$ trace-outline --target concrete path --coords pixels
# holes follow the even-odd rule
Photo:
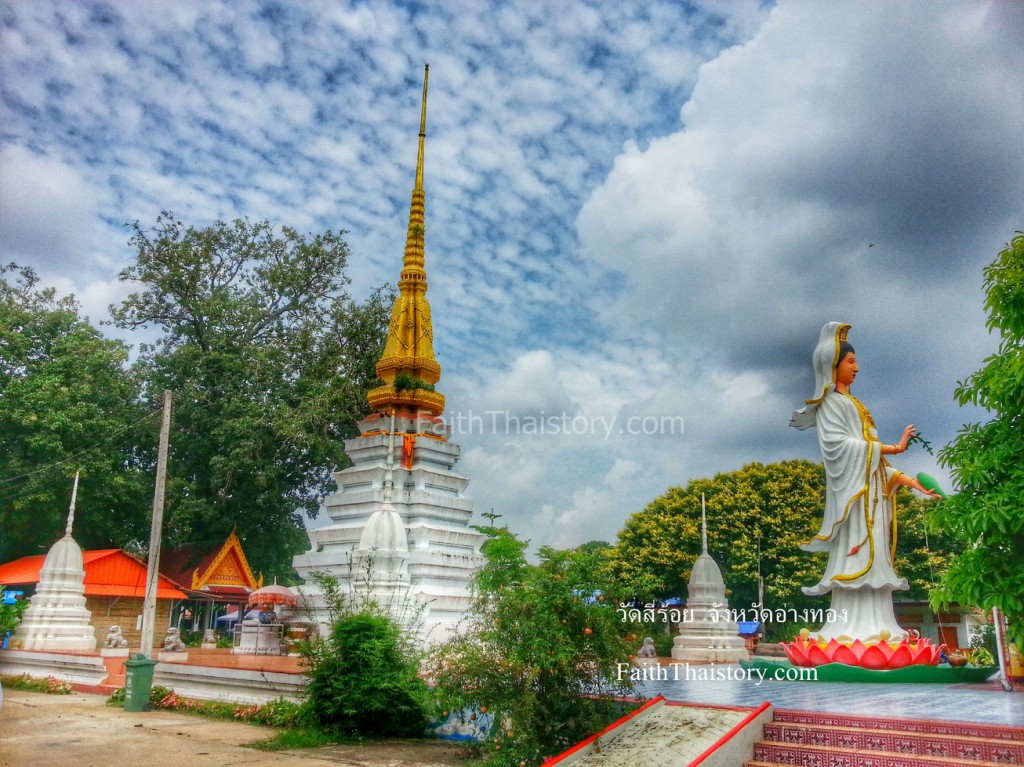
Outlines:
[[[6,689],[0,714],[0,767],[110,767],[115,764],[124,767],[205,767],[239,765],[255,767],[336,767],[339,763],[351,767],[471,767],[472,763],[460,758],[455,747],[444,742],[388,742],[380,744],[330,746],[294,752],[262,752],[243,745],[270,737],[275,729],[161,711],[128,714],[120,708],[107,706],[102,696],[84,694],[52,695]]]

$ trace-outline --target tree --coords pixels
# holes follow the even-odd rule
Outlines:
[[[1021,500],[1024,495],[1024,233],[1019,232],[984,271],[985,308],[988,313],[987,328],[1000,334],[998,350],[984,361],[984,366],[958,385],[954,395],[960,405],[972,404],[987,409],[994,416],[986,424],[970,423],[939,454],[940,463],[949,469],[959,493],[937,504],[931,519],[937,529],[943,530],[963,542],[967,549],[950,565],[932,599],[937,608],[954,601],[988,610],[996,606],[1007,616],[1009,639],[1024,648],[1024,511]]]
[[[825,554],[805,552],[798,547],[819,530],[826,479],[821,465],[800,459],[765,465],[753,462],[739,470],[691,481],[685,488],[674,487],[628,519],[607,559],[612,572],[641,601],[685,594],[687,580],[701,548],[701,495],[706,496],[709,551],[722,570],[732,610],[747,609],[759,601],[758,573],[762,577],[765,608],[813,609],[826,607],[821,598],[805,596],[800,588],[817,582],[825,566]],[[929,502],[913,499],[910,493],[902,492],[897,500],[899,520],[897,571],[910,581],[911,591],[898,593],[903,599],[924,599],[956,546],[948,537],[936,536],[928,542],[921,518]]]
[[[767,465],[752,463],[739,470],[691,481],[685,488],[673,487],[642,510],[628,518],[609,561],[617,577],[632,586],[641,600],[684,595],[690,572],[701,550],[701,496],[706,496],[709,551],[720,567],[729,592],[730,607],[741,610],[758,601],[758,572],[763,577],[765,607],[789,607],[822,606],[804,596],[799,587],[815,583],[825,565],[823,555],[806,553],[798,547],[817,531],[824,494],[824,476],[821,466],[802,459]]]
[[[495,713],[498,721],[487,744],[495,765],[537,764],[607,725],[623,712],[615,697],[631,691],[628,675],[620,679],[618,663],[625,663],[633,649],[625,635],[628,629],[613,607],[621,596],[593,570],[588,574],[585,560],[595,554],[587,550],[561,551],[542,547],[538,566],[528,565],[525,555],[526,544],[505,528],[479,528],[489,536],[482,549],[487,561],[475,580],[476,598],[465,631],[434,651],[429,666],[441,707],[455,710],[474,705]],[[593,596],[600,591],[604,601]]]
[[[79,306],[73,297],[58,298],[52,288],[40,288],[34,270],[11,264],[0,268],[0,531],[0,561],[43,553],[64,533],[74,472],[81,469],[74,538],[85,548],[119,546],[148,535],[147,513],[153,485],[145,472],[152,458],[138,444],[155,444],[158,424],[139,404],[139,385],[126,367],[128,350],[122,342],[105,338],[79,315]]]
[[[937,502],[930,499],[916,496],[908,490],[900,489],[896,499],[898,522],[898,534],[895,569],[898,574],[908,580],[909,590],[893,594],[898,601],[922,601],[927,600],[949,566],[964,549],[964,544],[949,535],[931,528],[928,519]]]
[[[217,545],[236,528],[256,569],[287,578],[292,555],[306,548],[301,512],[314,516],[330,483],[330,470],[347,465],[341,441],[355,434],[354,422],[368,412],[364,393],[376,383],[374,366],[382,347],[391,297],[386,290],[375,291],[363,304],[345,293],[348,249],[339,235],[329,232],[307,238],[284,226],[278,234],[268,222],[218,222],[205,229],[187,227],[165,212],[150,231],[134,223],[131,242],[137,251],[136,263],[122,271],[120,279],[137,283],[141,289],[112,310],[116,324],[124,328],[154,327],[163,333],[155,345],[142,347],[136,369],[145,383],[145,399],[154,403],[164,388],[176,393],[168,485],[166,535],[167,544],[204,543]]]

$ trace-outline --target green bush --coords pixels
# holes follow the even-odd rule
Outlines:
[[[244,712],[236,711],[235,718],[244,718],[255,723],[274,727],[293,728],[298,728],[303,724],[304,716],[304,710],[302,705],[281,698],[253,708],[254,710]]]
[[[455,711],[468,707],[493,713],[497,721],[483,750],[489,755],[489,764],[513,767],[524,762],[532,766],[590,736],[626,712],[621,699],[634,693],[628,674],[620,678],[618,671],[639,643],[613,606],[623,599],[610,582],[602,578],[600,563],[603,547],[581,547],[570,552],[541,548],[539,565],[530,565],[524,556],[527,543],[518,539],[506,528],[478,528],[490,535],[482,550],[488,561],[475,577],[476,597],[465,632],[436,648],[431,657],[431,673],[437,684],[434,692],[441,708]]]
[[[393,386],[397,392],[416,389],[420,389],[428,391],[435,391],[435,386],[421,379],[412,377],[407,373],[403,372],[397,374],[393,382]]]
[[[416,659],[406,651],[400,629],[391,619],[368,609],[340,617],[334,624],[329,638],[308,671],[307,712],[316,725],[329,732],[385,736],[422,736],[428,723],[426,709],[428,694],[425,683],[419,678]]]
[[[13,633],[16,627],[20,624],[22,615],[29,605],[28,599],[16,599],[13,604],[6,604],[0,603],[0,643],[8,632]],[[1,599],[5,591],[4,586],[0,586],[0,597]]]
[[[674,646],[674,636],[670,634],[657,633],[653,638],[658,657],[670,657]]]
[[[204,635],[204,631],[193,631],[185,629],[181,629],[181,639],[187,648],[199,648],[201,644]]]

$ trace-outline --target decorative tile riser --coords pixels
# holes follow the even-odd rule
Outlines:
[[[1024,743],[1024,728],[1006,727],[967,722],[948,722],[910,719],[862,717],[856,716],[775,709],[774,716],[774,723],[790,723],[837,727],[857,728],[960,737],[983,738],[1007,740]]]
[[[955,765],[967,767],[972,764],[991,765],[990,761],[956,759],[912,754],[896,754],[873,751],[859,751],[795,746],[787,744],[762,742],[755,745],[754,760],[803,767],[951,767]]]
[[[853,728],[831,729],[776,722],[765,725],[764,740],[790,745],[809,745],[836,748],[877,751],[895,754],[913,754],[1024,765],[1024,742],[988,742],[966,736],[953,737],[930,734],[901,732],[858,731]]]

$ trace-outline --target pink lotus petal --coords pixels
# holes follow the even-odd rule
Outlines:
[[[840,645],[836,650],[832,657],[834,662],[855,666],[859,665],[857,656],[854,653],[848,646]]]
[[[887,661],[893,656],[894,650],[888,643],[883,641],[878,641],[874,646],[882,652],[885,657]]]
[[[908,645],[903,643],[894,650],[888,661],[888,668],[895,669],[911,665],[914,661],[911,651]]]
[[[887,668],[888,661],[883,651],[876,646],[872,646],[867,648],[860,659],[860,665],[866,668],[879,670]]]
[[[867,648],[858,638],[849,646],[857,659],[857,665],[860,665],[860,662]]]
[[[795,666],[810,666],[805,653],[798,645],[796,641],[789,643],[782,643],[783,648],[789,661]]]
[[[832,662],[826,654],[817,644],[811,644],[811,645],[808,651],[808,657],[809,665],[814,666],[823,665]]]

